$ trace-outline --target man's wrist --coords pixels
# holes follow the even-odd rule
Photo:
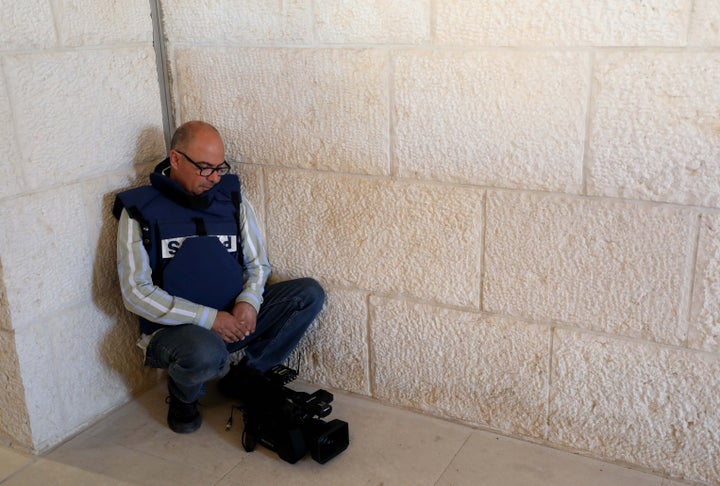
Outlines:
[[[196,324],[207,329],[211,329],[213,326],[217,317],[218,310],[210,307],[204,307],[203,312],[199,313],[199,315]]]
[[[256,312],[256,313],[259,312],[259,304],[257,304],[241,294],[236,300],[235,303],[236,307],[239,304],[246,304],[252,306]]]

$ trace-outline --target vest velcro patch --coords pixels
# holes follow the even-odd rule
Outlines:
[[[162,258],[165,259],[173,258],[182,245],[185,239],[198,237],[196,236],[189,236],[185,237],[181,237],[169,238],[161,240],[161,248]],[[237,251],[237,236],[233,234],[229,235],[210,235],[207,237],[214,237],[218,239],[222,245],[226,248],[229,253],[233,253]]]

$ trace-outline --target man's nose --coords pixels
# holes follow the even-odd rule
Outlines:
[[[208,177],[209,180],[214,183],[218,183],[219,182],[221,178],[220,174],[216,171],[213,171],[211,175],[209,176]]]

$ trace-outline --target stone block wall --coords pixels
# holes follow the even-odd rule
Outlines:
[[[720,275],[720,4],[715,0],[505,1],[475,0],[194,1],[163,0],[163,20],[175,123],[201,118],[215,124],[225,136],[229,155],[243,176],[246,193],[263,220],[271,261],[278,277],[315,276],[329,289],[327,307],[293,359],[307,379],[428,413],[676,477],[711,483],[720,482]]]
[[[198,117],[218,125],[261,219],[277,278],[313,275],[327,287],[329,303],[292,360],[308,380],[541,443],[700,482],[720,483],[720,276],[720,6],[716,0],[574,1],[403,0],[161,1],[173,111],[177,123]],[[60,442],[124,401],[149,380],[133,348],[136,326],[118,299],[114,261],[114,224],[108,212],[114,193],[129,186],[166,152],[149,2],[0,0],[0,289],[1,441],[40,452]]]
[[[0,0],[0,321],[0,364],[3,393],[0,402],[0,441],[38,453],[60,442],[126,401],[151,378],[142,369],[141,355],[134,347],[137,331],[136,322],[122,309],[115,267],[115,224],[109,212],[114,192],[133,185],[138,172],[165,152],[150,4],[145,0],[119,2],[27,0]]]

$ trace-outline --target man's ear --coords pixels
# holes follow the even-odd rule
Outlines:
[[[176,151],[171,149],[170,153],[169,154],[169,158],[171,169],[173,169],[177,170],[177,169],[179,162],[180,154]]]

